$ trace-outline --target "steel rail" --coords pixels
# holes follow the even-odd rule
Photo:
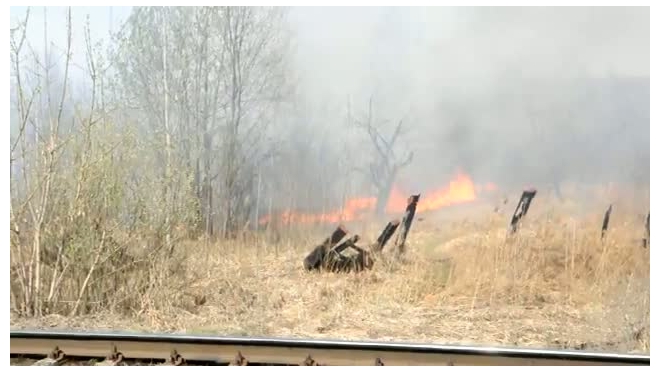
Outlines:
[[[79,332],[57,331],[30,331],[18,330],[10,332],[10,350],[12,355],[46,355],[57,346],[68,356],[79,357],[106,357],[113,345],[128,359],[166,359],[174,349],[186,360],[221,362],[227,363],[240,352],[251,363],[286,364],[290,365],[301,364],[308,355],[322,365],[373,365],[378,357],[386,365],[650,365],[650,355],[622,354],[574,351],[519,348],[489,347],[359,341],[347,341],[300,339],[231,337],[165,334]]]

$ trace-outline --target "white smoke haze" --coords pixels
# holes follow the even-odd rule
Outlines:
[[[415,151],[415,160],[401,175],[410,187],[438,186],[458,166],[474,177],[497,182],[512,181],[516,184],[570,180],[635,181],[648,182],[649,156],[649,8],[601,7],[529,8],[507,7],[462,8],[438,7],[433,8],[293,8],[290,17],[298,45],[296,70],[301,80],[301,95],[314,107],[333,107],[334,117],[316,124],[339,129],[342,125],[343,108],[349,98],[354,110],[366,111],[369,96],[373,95],[376,114],[392,123],[403,118],[407,126],[406,146]],[[355,159],[363,159],[365,155],[355,154]]]
[[[332,183],[326,191],[335,194],[332,204],[340,205],[342,192],[358,195],[376,195],[367,173],[375,152],[365,132],[348,123],[348,106],[353,117],[364,118],[372,98],[374,119],[386,136],[403,119],[405,131],[395,149],[399,158],[413,150],[415,158],[398,174],[396,182],[413,193],[444,186],[460,168],[478,183],[490,182],[515,189],[528,184],[541,185],[565,182],[621,183],[649,184],[649,102],[650,18],[648,7],[295,7],[288,10],[287,23],[292,39],[286,79],[293,89],[266,130],[288,155],[270,162],[276,169],[259,168],[264,183],[273,185],[272,193],[290,191],[287,181],[297,183],[311,195],[302,203],[312,207],[320,190],[319,182]],[[96,20],[91,23],[93,37],[108,43],[108,27],[120,31],[132,8],[116,8],[112,22],[107,21],[107,7],[91,10]],[[48,8],[50,42],[61,50],[64,42],[64,8]],[[74,11],[74,59],[84,64],[83,26],[85,7]],[[43,14],[36,7],[28,39],[40,51],[43,35]],[[75,69],[71,73],[75,92],[86,83]],[[12,8],[12,21],[24,16],[24,8]],[[335,179],[344,176],[348,185]],[[277,179],[278,171],[289,174]]]

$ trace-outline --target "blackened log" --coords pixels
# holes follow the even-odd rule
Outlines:
[[[610,218],[610,216],[612,209],[612,205],[610,204],[604,215],[604,216],[601,229],[601,241],[604,237],[606,232],[607,232]]]
[[[331,235],[327,238],[319,245],[314,248],[304,259],[304,268],[307,270],[321,269],[320,268],[326,258],[328,250],[342,240],[348,233],[343,225],[339,225]]]
[[[357,272],[362,271],[366,269],[370,269],[373,267],[374,261],[370,253],[364,249],[361,248],[354,243],[358,241],[349,240],[348,245],[357,252],[357,254],[349,257],[350,261],[350,267],[348,267],[348,271],[353,271]]]
[[[514,233],[517,231],[519,222],[527,213],[532,201],[535,196],[537,192],[534,188],[523,191],[510,223],[510,233]]]
[[[340,224],[332,234],[330,237],[326,238],[322,244],[324,245],[328,245],[328,248],[333,246],[340,242],[348,233],[346,229],[343,225]]]
[[[327,255],[323,263],[323,269],[331,272],[338,273],[360,272],[366,269],[372,269],[374,261],[368,252],[354,244],[351,239],[346,241],[347,247],[351,247],[357,251],[357,254],[349,256],[337,253],[335,249],[331,250]]]
[[[352,257],[353,271],[359,272],[366,269],[370,269],[373,267],[374,261],[372,257],[368,252],[364,250],[360,250],[358,254]]]
[[[322,269],[326,271],[335,272],[339,272],[349,265],[349,258],[333,250],[328,252],[324,259],[322,263]]]
[[[413,221],[416,209],[417,204],[419,201],[421,194],[413,195],[408,198],[408,204],[406,208],[406,211],[402,220],[402,226],[397,237],[396,247],[399,254],[403,254],[405,247],[405,242]]]
[[[356,243],[359,241],[359,235],[354,235],[354,236],[350,238],[338,245],[333,248],[332,249],[333,252],[340,254],[347,248]]]
[[[327,254],[327,250],[325,245],[319,245],[312,250],[304,259],[304,269],[309,270],[319,269],[325,258]]]
[[[390,239],[394,234],[400,224],[400,220],[393,220],[388,223],[379,236],[376,241],[372,246],[372,250],[376,252],[382,251],[385,246]]]

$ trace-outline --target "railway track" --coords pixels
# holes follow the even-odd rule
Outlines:
[[[90,364],[86,360],[96,359],[100,361],[107,358],[114,351],[115,356],[130,364],[167,363],[171,364],[204,365],[403,365],[650,365],[650,355],[614,354],[608,353],[488,347],[454,346],[423,344],[289,339],[228,337],[161,334],[29,331],[10,331],[10,351],[13,359],[37,359],[45,357],[55,349],[60,350],[61,358],[52,364]]]

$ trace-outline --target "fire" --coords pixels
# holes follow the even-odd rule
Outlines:
[[[459,172],[452,181],[445,187],[427,192],[423,194],[417,206],[417,212],[431,211],[452,205],[470,202],[475,200],[478,192],[495,190],[496,186],[492,183],[487,183],[481,187],[477,187],[469,176]],[[347,200],[342,209],[326,213],[302,213],[290,210],[280,214],[279,218],[283,224],[296,223],[336,223],[357,220],[367,215],[375,210],[377,200],[375,196],[365,198],[354,198]],[[386,207],[386,212],[392,214],[401,213],[405,209],[409,195],[395,185],[392,189]],[[259,224],[268,223],[271,218],[269,214],[260,219]]]
[[[446,188],[433,191],[428,193],[425,197],[421,198],[417,208],[418,212],[434,210],[451,205],[456,204],[469,202],[476,199],[476,194],[475,187],[471,179],[466,175],[459,173],[455,179],[451,181],[449,185]]]
[[[370,211],[375,209],[377,199],[373,197],[369,198],[355,198],[347,200],[343,208],[338,210],[327,213],[320,213],[316,214],[310,213],[303,213],[289,210],[282,213],[279,217],[282,224],[297,223],[331,223],[335,224],[344,221],[350,221],[358,219]],[[271,218],[269,214],[260,218],[259,223],[264,224],[269,222]]]

